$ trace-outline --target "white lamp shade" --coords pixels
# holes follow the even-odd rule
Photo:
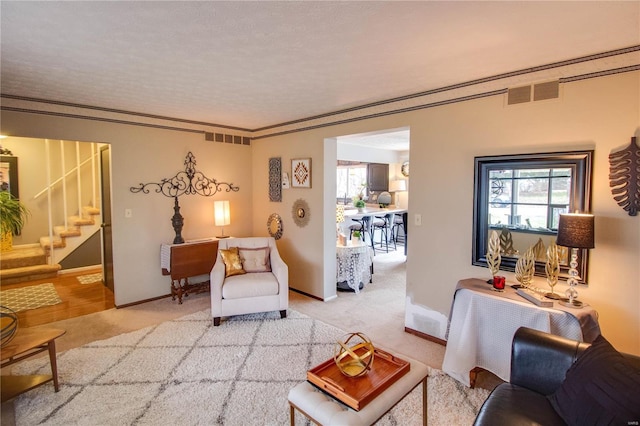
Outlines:
[[[225,226],[230,224],[230,214],[229,201],[214,201],[214,217],[216,226]]]
[[[389,192],[399,192],[406,191],[407,189],[405,180],[391,180],[389,186]]]

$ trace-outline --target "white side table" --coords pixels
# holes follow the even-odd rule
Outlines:
[[[354,245],[350,242],[345,246],[336,246],[336,253],[337,260],[336,271],[336,279],[337,283],[346,282],[349,287],[358,294],[361,285],[371,282],[373,270],[373,249],[369,246],[364,244]]]

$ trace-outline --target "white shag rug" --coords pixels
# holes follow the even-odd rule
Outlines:
[[[286,319],[280,319],[278,312],[231,317],[223,321],[220,327],[213,327],[209,309],[200,312],[133,332],[98,341],[58,354],[60,391],[56,394],[51,383],[19,396],[15,402],[16,421],[17,425],[226,425],[288,425],[290,421],[287,395],[290,389],[306,379],[306,371],[331,357],[335,343],[346,332],[290,309]],[[471,425],[479,408],[490,392],[483,389],[469,389],[438,370],[432,368],[428,382],[429,425]],[[422,390],[419,386],[380,421],[377,425],[422,425]],[[48,356],[15,365],[13,374],[50,374]],[[310,424],[296,410],[296,424]]]

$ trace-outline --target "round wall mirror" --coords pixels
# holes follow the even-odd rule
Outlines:
[[[269,216],[267,224],[269,235],[273,237],[277,240],[281,238],[283,233],[283,229],[282,218],[276,213],[274,213]]]

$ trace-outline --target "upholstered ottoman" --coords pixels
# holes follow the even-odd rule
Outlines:
[[[290,415],[291,425],[295,426],[295,410],[300,411],[305,416],[317,424],[327,426],[350,425],[371,425],[382,417],[415,388],[422,383],[423,395],[423,424],[427,425],[427,379],[430,368],[422,363],[404,356],[398,357],[410,362],[410,370],[358,412],[354,410],[321,391],[308,382],[304,382],[291,389],[288,396],[290,407]]]

